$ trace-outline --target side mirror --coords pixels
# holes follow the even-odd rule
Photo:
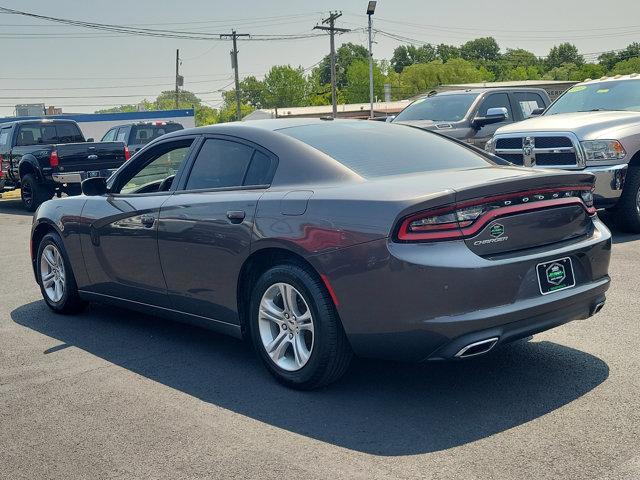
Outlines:
[[[98,196],[103,195],[107,193],[107,188],[106,179],[103,177],[96,177],[92,178],[89,178],[82,181],[81,186],[82,193],[87,196]]]
[[[90,138],[86,139],[86,142],[89,143],[95,142],[94,138]]]
[[[484,117],[476,117],[473,121],[473,125],[478,128],[486,125],[498,123],[505,121],[508,117],[508,110],[504,107],[498,107],[494,108],[488,108],[487,113]]]
[[[545,108],[544,107],[540,107],[533,110],[532,111],[530,115],[531,116],[538,116],[545,112]]]

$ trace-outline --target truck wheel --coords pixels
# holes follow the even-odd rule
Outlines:
[[[21,197],[23,204],[28,211],[33,212],[45,201],[51,199],[53,195],[53,190],[49,187],[38,182],[36,178],[31,174],[26,174],[21,179]]]
[[[613,212],[615,220],[621,230],[630,233],[640,233],[640,167],[630,167],[627,173],[624,188],[620,199]]]

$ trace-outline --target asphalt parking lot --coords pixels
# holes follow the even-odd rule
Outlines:
[[[96,305],[77,317],[57,317],[46,308],[31,274],[28,257],[28,239],[31,216],[22,211],[19,201],[2,200],[0,208],[0,479],[65,478],[278,478],[298,476],[310,479],[434,478],[639,479],[640,475],[640,294],[640,236],[615,235],[611,272],[613,283],[605,309],[594,319],[569,324],[501,349],[490,356],[460,363],[419,366],[357,360],[344,380],[323,390],[307,393],[286,390],[271,379],[247,345],[239,341],[192,327]]]

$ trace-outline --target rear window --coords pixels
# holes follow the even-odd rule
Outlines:
[[[324,123],[279,129],[279,132],[297,139],[327,154],[361,176],[367,178],[458,168],[469,168],[486,166],[491,164],[487,159],[467,148],[436,134],[408,126],[362,120],[350,122],[330,121]]]
[[[177,123],[170,123],[163,125],[156,125],[152,124],[146,125],[134,125],[132,128],[129,143],[132,144],[145,144],[165,134],[184,129],[182,125]]]
[[[52,124],[41,123],[39,124],[24,124],[19,127],[17,142],[17,146],[25,146],[41,144],[78,143],[85,141],[83,136],[78,126],[70,123]]]

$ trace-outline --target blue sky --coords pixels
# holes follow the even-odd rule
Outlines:
[[[228,85],[233,79],[229,58],[230,43],[123,36],[43,22],[13,15],[0,15],[0,32],[4,70],[0,71],[1,100],[0,115],[10,115],[16,103],[41,103],[63,106],[64,112],[91,112],[104,106],[136,102],[144,98],[153,99],[162,89],[172,89],[175,64],[175,49],[180,48],[186,89],[203,93],[199,96],[215,107],[222,95],[217,90]],[[624,47],[633,41],[640,41],[640,3],[636,0],[617,0],[606,3],[589,0],[540,0],[536,1],[506,0],[478,1],[379,0],[374,20],[376,28],[427,42],[459,44],[480,36],[494,35],[502,47],[523,47],[543,56],[556,43],[572,41],[584,52],[590,54]],[[366,36],[360,29],[366,25],[366,0],[321,1],[265,0],[208,1],[128,0],[91,1],[71,0],[0,0],[1,6],[52,16],[107,23],[210,32],[228,32],[232,27],[243,33],[264,34],[284,34],[307,33],[330,10],[343,10],[339,26],[357,30],[338,38],[338,44],[349,41],[365,44]],[[329,50],[328,37],[290,41],[268,42],[240,42],[240,74],[264,75],[272,64],[282,64],[309,67],[319,61]],[[374,51],[375,58],[389,58],[399,42],[378,36]],[[95,98],[109,95],[131,95],[119,98]],[[58,96],[80,97],[63,99]]]

